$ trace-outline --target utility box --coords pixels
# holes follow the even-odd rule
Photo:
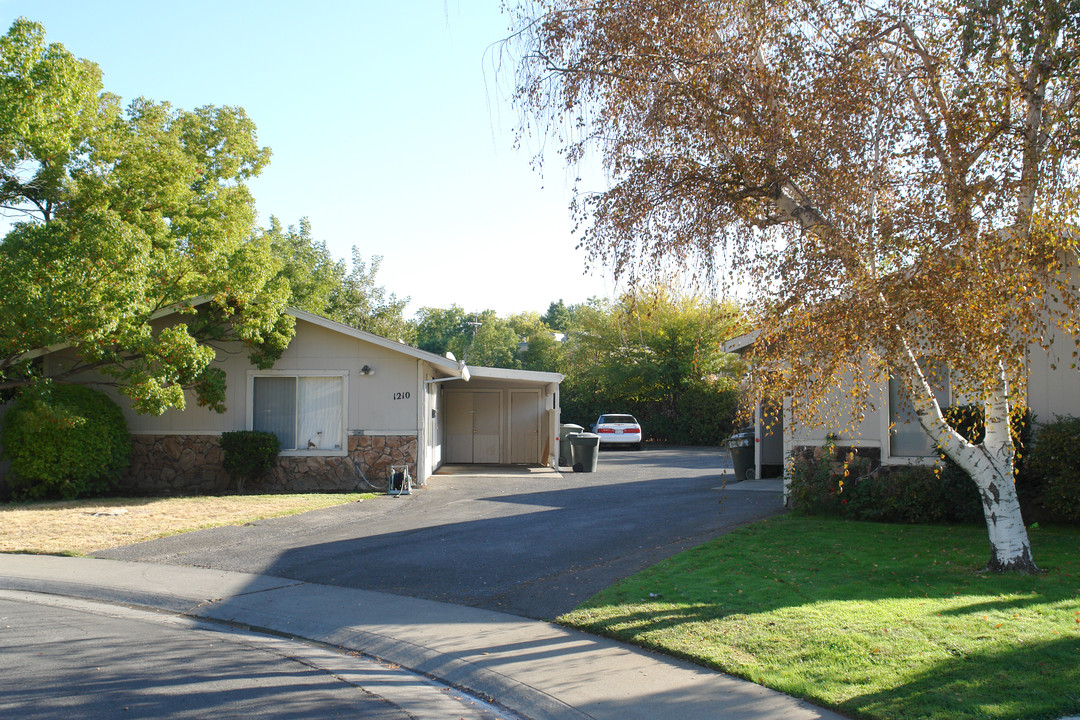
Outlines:
[[[398,496],[411,494],[411,477],[407,465],[390,465],[387,489],[387,494]]]

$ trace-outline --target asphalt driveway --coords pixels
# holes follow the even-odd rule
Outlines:
[[[780,482],[724,483],[729,460],[712,448],[666,448],[641,451],[603,450],[596,473],[473,475],[434,475],[426,487],[400,499],[385,496],[300,515],[190,533],[97,553],[96,557],[176,564],[271,575],[307,582],[363,589],[490,609],[536,619],[553,619],[617,580],[743,524],[781,512]]]

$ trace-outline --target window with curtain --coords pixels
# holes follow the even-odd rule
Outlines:
[[[934,442],[919,424],[909,393],[897,380],[889,378],[889,418],[891,426],[890,437],[890,455],[897,457],[930,457],[935,455]],[[948,372],[942,366],[934,365],[925,367],[939,405],[944,408],[951,404],[951,391]]]
[[[340,450],[343,446],[343,377],[301,376],[257,376],[253,378],[252,426],[254,430],[273,432],[281,442],[282,450]]]

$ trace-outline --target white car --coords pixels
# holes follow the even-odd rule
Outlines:
[[[642,433],[640,425],[633,416],[625,414],[606,414],[600,416],[592,427],[592,431],[599,436],[600,445],[629,445],[639,450],[642,442]]]

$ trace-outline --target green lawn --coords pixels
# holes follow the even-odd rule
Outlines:
[[[990,554],[983,527],[904,526],[863,523],[788,515],[747,527],[680,555],[604,591],[559,620],[565,624],[693,660],[858,718],[1055,718],[1080,713],[1080,528],[1035,528],[1030,531],[1035,557],[1045,574],[1038,576],[1000,576],[978,572]]]

